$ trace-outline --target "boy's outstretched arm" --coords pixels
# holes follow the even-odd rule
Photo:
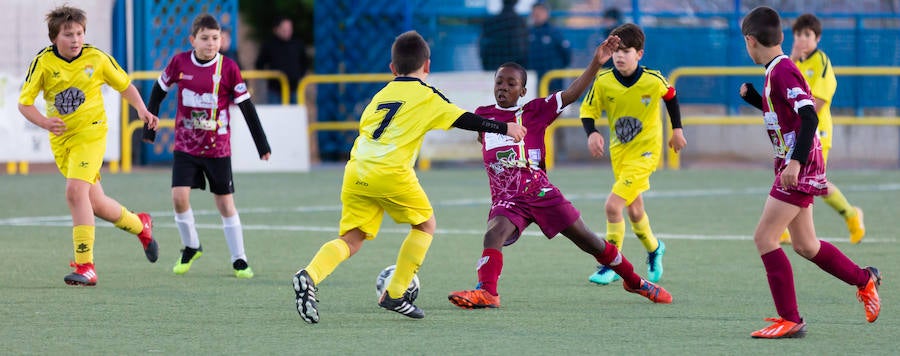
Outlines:
[[[618,48],[620,44],[620,40],[618,36],[610,36],[602,43],[596,47],[592,60],[584,72],[571,83],[568,88],[561,93],[562,103],[563,107],[569,105],[580,97],[593,80],[599,70],[602,66],[612,55]]]
[[[129,84],[127,88],[120,93],[130,105],[137,111],[138,115],[142,121],[147,124],[148,128],[155,130],[158,126],[158,122],[159,120],[157,116],[149,112],[142,99],[139,92],[133,84]]]
[[[497,133],[504,134],[513,138],[515,142],[519,142],[524,138],[527,131],[524,126],[514,123],[507,123],[486,119],[480,116],[470,112],[464,112],[451,126],[463,129],[473,131]]]
[[[762,103],[762,99],[760,95],[755,88],[752,83],[743,83],[740,88],[739,93],[741,97],[744,101],[760,110],[763,110]]]
[[[250,131],[259,155],[262,160],[268,160],[271,155],[271,150],[265,133],[263,129],[256,110],[251,100],[247,99],[238,104]]]
[[[147,105],[148,110],[152,114],[158,116],[160,106],[167,94],[167,93],[160,85],[158,81],[154,83],[151,93],[150,99]],[[150,128],[145,122],[142,134],[142,141],[149,143],[154,143],[156,136],[156,130]]]

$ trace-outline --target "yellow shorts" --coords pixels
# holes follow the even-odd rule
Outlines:
[[[417,184],[415,188],[395,196],[385,197],[365,196],[342,189],[341,199],[342,203],[342,211],[338,234],[343,235],[354,228],[358,228],[366,234],[366,239],[374,239],[379,231],[385,211],[398,224],[405,224],[418,225],[433,217],[433,209],[423,189]]]
[[[93,184],[100,180],[100,171],[106,149],[106,136],[101,137],[90,141],[84,141],[72,144],[52,145],[52,149],[57,167],[65,178],[70,179],[78,179]]]
[[[637,164],[624,164],[613,168],[615,179],[611,192],[624,199],[628,206],[642,193],[650,188],[650,183],[649,179],[656,167],[655,163],[650,165],[641,163]]]

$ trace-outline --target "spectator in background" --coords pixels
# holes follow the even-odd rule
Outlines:
[[[223,27],[221,31],[220,36],[221,43],[219,52],[226,57],[231,59],[242,69],[236,47],[232,47],[232,36],[231,31],[228,27]]]
[[[293,23],[288,17],[278,17],[273,24],[273,36],[262,44],[259,54],[255,63],[255,68],[259,70],[276,70],[281,71],[288,77],[291,102],[296,102],[296,89],[300,81],[306,72],[308,65],[304,43],[299,38],[294,38]],[[274,104],[281,103],[281,86],[277,80],[269,80],[268,89],[268,102]]]
[[[483,25],[482,32],[479,42],[480,55],[483,69],[493,71],[504,63],[509,62],[514,62],[526,67],[528,66],[528,27],[526,21],[514,11],[518,0],[503,0],[503,6],[500,13],[487,19]]]
[[[546,71],[564,68],[570,65],[571,59],[571,43],[565,39],[560,31],[549,22],[549,6],[543,1],[538,1],[532,7],[531,17],[533,24],[529,37],[529,55],[528,59],[529,67],[537,72],[537,79],[538,86]],[[549,93],[561,90],[560,80],[550,82]]]
[[[612,31],[616,28],[622,25],[622,13],[618,8],[612,7],[606,9],[601,20],[601,25],[603,29],[603,33],[600,41],[604,40],[609,37]],[[612,59],[610,59],[602,66],[607,67],[613,67]]]

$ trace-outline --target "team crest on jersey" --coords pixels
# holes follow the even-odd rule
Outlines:
[[[236,92],[241,93],[247,91],[247,87],[245,83],[242,82],[242,83],[237,84],[234,89],[235,91]]]
[[[794,99],[801,95],[805,95],[806,94],[804,90],[803,89],[798,87],[793,87],[795,88],[791,88],[787,89],[787,97],[790,99]]]
[[[86,65],[84,69],[85,74],[90,78],[91,78],[94,72],[94,69],[92,65]]]
[[[806,76],[808,77],[812,77],[815,73],[813,69],[807,69],[806,72]]]
[[[642,95],[641,100],[641,101],[643,105],[647,106],[650,104],[651,100],[651,96],[649,95]]]
[[[505,150],[496,152],[497,162],[492,163],[490,166],[493,171],[496,173],[504,172],[505,168],[512,167],[516,166],[516,161],[518,160],[518,156],[516,151],[512,148]]]
[[[212,77],[213,82],[215,83],[219,83],[221,80],[222,76],[217,74],[214,74]]]

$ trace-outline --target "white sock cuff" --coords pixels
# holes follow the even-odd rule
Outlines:
[[[188,210],[182,213],[175,212],[174,217],[176,222],[180,222],[193,223],[194,221],[194,217],[193,212],[191,208],[188,209]]]
[[[236,213],[236,214],[230,217],[221,216],[222,220],[224,226],[228,227],[229,226],[240,226],[241,224],[239,214]]]

